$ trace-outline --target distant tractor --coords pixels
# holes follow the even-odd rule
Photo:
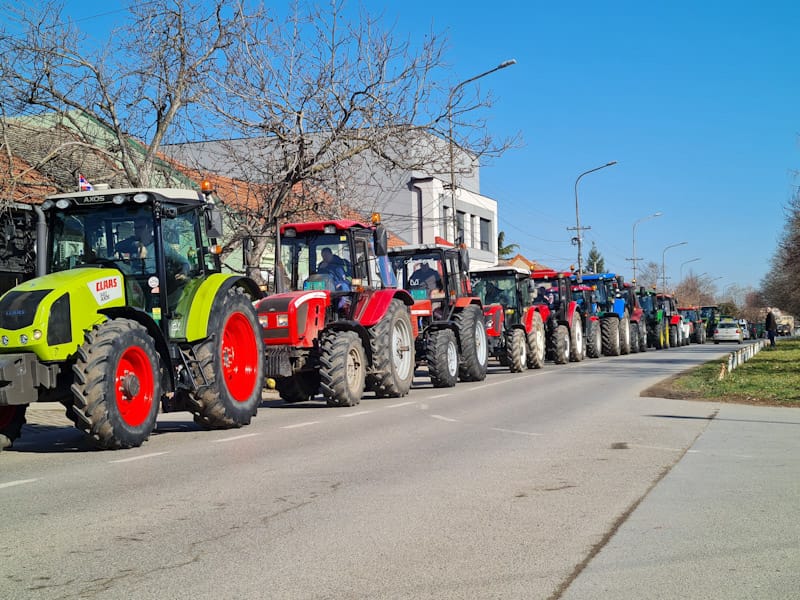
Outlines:
[[[637,300],[643,311],[643,321],[646,325],[647,333],[647,345],[655,349],[664,349],[669,347],[669,325],[665,316],[664,312],[657,299],[657,295],[655,291],[640,287],[636,292]]]
[[[409,291],[415,301],[411,309],[416,334],[415,348],[418,364],[426,363],[431,382],[434,387],[452,387],[458,382],[484,381],[487,372],[488,358],[487,336],[481,299],[472,292],[469,276],[469,257],[466,249],[434,244],[420,244],[392,248],[389,253],[393,270],[400,286]]]
[[[700,306],[700,317],[704,324],[706,332],[706,339],[710,339],[713,338],[713,333],[716,328],[716,326],[720,319],[721,313],[720,307],[716,305]]]
[[[409,392],[414,373],[414,334],[408,308],[413,302],[408,292],[397,288],[387,257],[387,233],[378,216],[373,214],[373,223],[369,225],[350,220],[342,220],[287,224],[280,227],[279,260],[276,265],[276,278],[280,291],[261,300],[256,305],[266,347],[266,376],[273,381],[282,400],[291,403],[308,401],[321,392],[329,406],[352,406],[359,403],[365,390],[373,391],[378,397],[401,397]]]
[[[502,265],[471,271],[470,275],[474,293],[481,298],[484,308],[484,315],[488,341],[489,353],[512,372],[520,372],[528,368],[540,368],[544,365],[546,348],[544,323],[540,312],[532,308],[530,293],[530,271],[516,267]]]
[[[0,445],[7,445],[20,435],[28,404],[39,401],[59,401],[65,406],[67,417],[102,449],[139,447],[153,431],[160,405],[163,411],[188,410],[202,428],[230,428],[248,424],[260,405],[264,376],[263,346],[253,301],[262,294],[251,279],[221,273],[215,238],[221,236],[221,218],[207,184],[202,191],[170,189],[120,189],[61,194],[48,197],[41,206],[46,223],[47,241],[40,240],[44,274],[17,286],[0,297]]]
[[[658,306],[662,309],[668,328],[668,347],[674,347],[686,345],[687,341],[685,338],[682,323],[682,319],[677,307],[677,303],[673,295],[660,293],[656,296]]]
[[[699,307],[693,306],[687,306],[685,307],[678,307],[678,311],[684,319],[690,323],[690,337],[691,341],[697,344],[704,344],[706,341],[706,332],[705,325],[701,317]]]
[[[597,305],[594,301],[594,286],[582,284],[572,284],[572,295],[575,300],[584,325],[584,339],[586,347],[586,356],[590,358],[598,358],[602,356],[602,343],[600,319]]]
[[[603,354],[607,356],[616,356],[631,353],[632,339],[630,315],[620,289],[618,277],[613,273],[600,273],[598,274],[582,274],[581,279],[583,284],[593,286],[593,300],[597,307],[600,319]],[[638,342],[635,347],[638,351]]]
[[[571,361],[577,362],[583,360],[586,350],[584,343],[582,317],[571,291],[571,273],[544,269],[531,271],[531,279],[535,295],[533,301],[535,310],[539,311],[546,326],[546,336],[547,357],[557,364],[565,364]]]

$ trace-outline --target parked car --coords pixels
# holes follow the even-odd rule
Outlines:
[[[744,339],[741,326],[736,321],[720,321],[717,325],[714,331],[713,336],[714,343],[717,344],[721,342],[734,342],[741,344]]]

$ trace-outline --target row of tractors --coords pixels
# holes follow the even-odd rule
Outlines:
[[[367,391],[380,398],[408,395],[417,368],[423,365],[433,387],[452,387],[459,381],[482,381],[491,356],[514,372],[544,367],[546,358],[558,364],[688,343],[674,299],[630,286],[613,274],[585,275],[552,271],[527,271],[505,266],[470,271],[467,250],[444,245],[420,245],[389,249],[386,231],[376,214],[371,224],[340,220],[282,225],[276,233],[275,293],[265,296],[251,278],[222,272],[217,238],[222,236],[222,219],[207,185],[199,191],[163,189],[96,190],[51,196],[37,209],[37,275],[0,296],[0,449],[20,437],[27,407],[33,402],[61,402],[69,419],[102,449],[134,448],[147,440],[155,427],[158,412],[189,411],[199,426],[210,429],[246,426],[258,410],[264,387],[274,387],[284,401],[296,404],[321,395],[330,406],[356,406]]]

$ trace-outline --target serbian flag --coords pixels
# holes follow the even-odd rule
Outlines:
[[[93,191],[93,185],[81,174],[79,174],[79,191]]]

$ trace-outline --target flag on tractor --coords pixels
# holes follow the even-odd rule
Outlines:
[[[93,191],[93,185],[81,174],[79,174],[79,191]]]

